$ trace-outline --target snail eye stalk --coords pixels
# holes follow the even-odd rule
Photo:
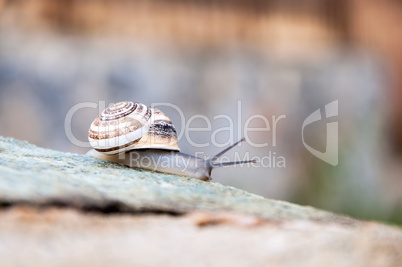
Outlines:
[[[230,162],[216,163],[215,161],[219,159],[219,157],[220,157],[228,151],[233,148],[240,143],[246,140],[245,139],[243,136],[243,138],[232,145],[226,148],[214,156],[206,162],[207,164],[211,169],[216,167],[220,167],[234,165],[240,164],[255,163],[257,162],[257,160],[253,160],[239,161]]]

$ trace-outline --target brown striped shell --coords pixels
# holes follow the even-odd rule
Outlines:
[[[115,154],[124,152],[135,149],[162,149],[179,151],[176,130],[169,118],[158,109],[151,108],[143,104],[139,103],[125,101],[111,105],[102,112],[93,122],[90,127],[88,135],[89,141],[92,147],[98,151],[107,154]]]

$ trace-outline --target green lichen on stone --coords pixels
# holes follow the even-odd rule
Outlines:
[[[354,225],[355,220],[309,207],[305,207],[281,201],[266,199],[260,196],[246,192],[242,190],[212,182],[203,182],[192,178],[165,174],[130,168],[116,164],[103,161],[88,156],[66,153],[37,147],[26,142],[13,139],[0,137],[0,203],[26,203],[31,204],[62,203],[73,206],[78,205],[82,206],[103,207],[109,204],[117,204],[128,212],[145,211],[153,211],[181,213],[199,209],[213,211],[235,211],[254,215],[273,220],[296,219],[306,219],[318,221],[335,221]]]

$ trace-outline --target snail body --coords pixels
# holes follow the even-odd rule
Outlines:
[[[163,173],[179,175],[192,177],[201,180],[208,181],[212,178],[210,176],[212,167],[207,165],[204,159],[192,156],[181,152],[158,149],[147,149],[127,152],[123,155],[109,155],[100,153],[93,149],[86,154],[101,159],[125,165],[134,168],[139,168]]]
[[[224,153],[244,140],[244,138],[236,143],[227,148],[212,158],[207,160],[180,152],[178,145],[177,134],[174,126],[168,117],[158,109],[149,107],[143,104],[139,103],[124,101],[112,105],[105,109],[93,122],[90,127],[88,135],[89,141],[93,149],[86,153],[87,155],[112,162],[122,164],[132,168],[138,168],[165,173],[192,177],[200,180],[207,181],[211,180],[211,172],[214,167],[255,162],[255,160],[234,162],[216,163],[216,160]]]

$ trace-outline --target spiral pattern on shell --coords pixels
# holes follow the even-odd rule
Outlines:
[[[90,127],[88,135],[89,141],[92,147],[98,151],[107,154],[115,154],[124,152],[135,149],[143,149],[148,148],[174,150],[179,151],[177,143],[177,136],[175,128],[169,118],[159,110],[151,108],[143,104],[134,102],[125,101],[111,105],[103,111],[93,122]]]
[[[136,109],[138,105],[137,103],[130,102],[124,101],[126,102],[119,102],[115,104],[111,105],[103,111],[102,111],[100,119],[103,121],[115,120],[130,114],[131,113]],[[143,108],[141,107],[140,107],[138,108]]]

